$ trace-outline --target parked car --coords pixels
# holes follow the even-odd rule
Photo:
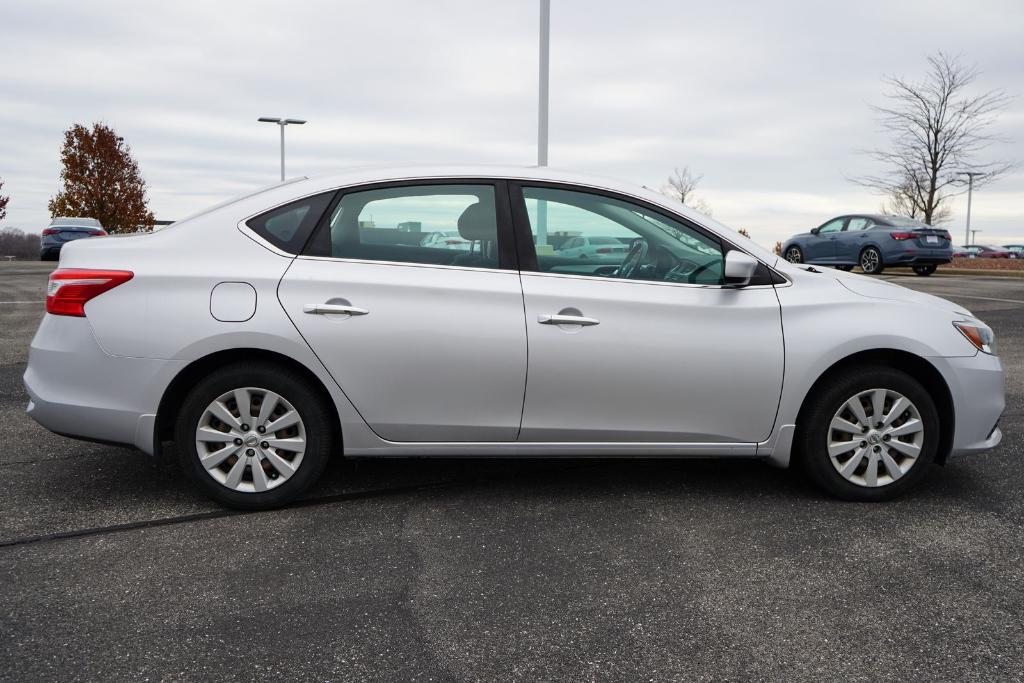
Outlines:
[[[50,225],[42,231],[40,246],[40,260],[45,261],[58,260],[61,249],[66,243],[83,238],[102,236],[107,235],[100,222],[93,218],[70,218],[62,217],[52,219]]]
[[[952,257],[951,236],[948,231],[930,226],[914,219],[896,216],[859,214],[836,217],[809,231],[790,238],[783,246],[782,254],[789,262],[834,266],[842,270],[850,270],[858,264],[866,274],[879,274],[887,267],[911,267],[917,275],[930,276],[939,265],[950,262]]]
[[[436,231],[425,236],[421,242],[421,246],[425,247],[462,250],[469,251],[472,245],[470,241],[463,239],[460,235],[458,231]]]
[[[991,329],[958,304],[871,278],[788,262],[709,218],[645,189],[548,169],[440,168],[355,171],[321,179],[296,179],[212,209],[157,232],[111,240],[79,240],[65,247],[60,268],[50,275],[45,314],[31,345],[25,377],[31,417],[54,433],[129,445],[153,455],[173,440],[183,469],[207,494],[226,505],[252,509],[283,505],[311,487],[333,454],[355,457],[701,456],[758,458],[780,466],[799,464],[824,491],[849,500],[883,500],[917,485],[932,463],[993,448],[1003,437],[996,423],[1004,409],[1003,375]],[[542,202],[549,220],[587,235],[608,235],[609,223],[633,238],[621,264],[576,259],[533,246],[534,219]],[[368,216],[454,223],[461,237],[480,246],[473,252],[364,241]]]
[[[972,244],[970,245],[965,245],[964,249],[967,251],[968,257],[983,258],[1012,258],[1012,252],[1007,248],[1000,246],[984,244]]]
[[[629,245],[617,238],[604,236],[590,236],[586,237],[578,236],[566,240],[558,251],[559,256],[568,258],[591,259],[609,259],[613,261],[621,261],[628,251]]]
[[[1024,245],[1016,244],[1010,245],[1004,245],[1004,247],[1009,253],[1011,258],[1017,259],[1024,258]]]

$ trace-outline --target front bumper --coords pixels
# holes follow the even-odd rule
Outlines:
[[[88,319],[46,314],[30,346],[28,365],[23,380],[30,399],[27,410],[30,416],[44,428],[64,436],[134,446],[150,454],[155,452],[155,415],[165,388],[184,365],[184,361],[174,361],[114,356],[105,353],[96,342]]]
[[[954,456],[984,452],[995,447],[1001,442],[1002,433],[997,424],[1005,408],[1004,374],[998,357],[978,352],[975,356],[931,359],[939,368],[945,378],[952,397],[955,413],[954,436],[950,454]]]

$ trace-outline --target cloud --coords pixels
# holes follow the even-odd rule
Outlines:
[[[534,164],[536,157],[537,2],[481,2],[474,0],[274,3],[231,0],[153,3],[94,0],[88,3],[6,0],[0,29],[4,76],[0,87],[0,173],[12,198],[6,223],[39,230],[47,221],[46,200],[57,190],[61,132],[73,122],[107,121],[131,144],[150,187],[151,205],[159,218],[174,219],[277,177],[278,129],[255,121],[261,115],[303,117],[310,124],[287,129],[289,174],[323,174],[350,165],[430,161]],[[551,164],[658,187],[675,166],[688,165],[706,177],[699,191],[720,218],[769,243],[844,211],[878,209],[879,198],[845,180],[872,167],[856,150],[882,143],[867,104],[880,101],[882,75],[922,73],[925,55],[940,47],[980,66],[979,88],[1020,88],[1024,4],[1004,0],[829,3],[799,1],[704,3],[554,0],[552,20]],[[1024,178],[1018,172],[976,194],[973,220],[990,238],[1024,239]],[[992,153],[1024,160],[1024,101],[1015,99],[998,127],[1011,142]],[[954,226],[962,221],[965,201],[954,202]]]

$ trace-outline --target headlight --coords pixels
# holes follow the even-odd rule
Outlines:
[[[979,350],[987,354],[996,355],[996,348],[993,330],[988,327],[978,322],[956,321],[952,323],[963,335],[969,342]]]

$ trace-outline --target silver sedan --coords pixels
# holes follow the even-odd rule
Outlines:
[[[226,203],[151,234],[67,244],[48,285],[47,312],[33,341],[25,379],[31,416],[48,429],[72,437],[127,444],[153,455],[173,441],[182,465],[204,491],[227,506],[261,508],[286,504],[311,486],[331,456],[366,457],[410,456],[743,457],[802,466],[825,491],[844,499],[881,501],[917,484],[932,463],[995,447],[1002,437],[997,422],[1004,406],[1003,375],[990,328],[957,304],[866,277],[787,262],[711,219],[645,190],[589,177],[540,169],[444,168],[361,171],[318,179],[299,178]],[[566,236],[613,237],[628,248],[614,260],[567,256],[555,248]],[[418,233],[456,233],[459,239],[420,243]]]

